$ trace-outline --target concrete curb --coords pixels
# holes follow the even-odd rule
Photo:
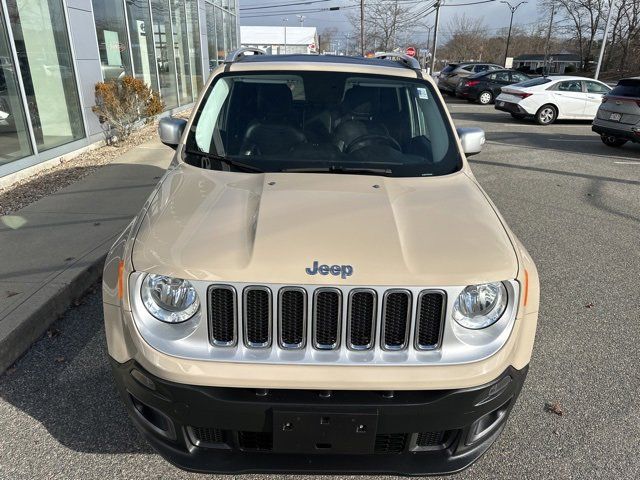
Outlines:
[[[63,272],[51,283],[44,286],[31,295],[29,299],[13,311],[7,325],[2,325],[0,332],[0,374],[18,360],[35,342],[41,338],[52,324],[79,299],[86,293],[93,284],[101,278],[104,262],[109,248],[116,237],[116,235],[80,259]]]

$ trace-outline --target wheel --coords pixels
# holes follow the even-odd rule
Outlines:
[[[483,105],[487,105],[491,103],[493,100],[493,94],[489,91],[482,91],[478,97],[478,102]]]
[[[525,117],[525,115],[517,113],[511,113],[511,116],[515,119],[519,120],[523,120]]]
[[[541,125],[547,125],[552,124],[556,120],[557,116],[557,112],[556,108],[552,105],[543,105],[538,111],[535,116],[536,122]]]
[[[610,147],[613,147],[618,148],[622,146],[627,143],[627,140],[610,135],[601,135],[601,139],[604,144]]]

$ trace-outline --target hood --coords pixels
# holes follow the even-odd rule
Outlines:
[[[133,251],[134,269],[189,279],[215,281],[296,284],[392,285],[436,286],[461,285],[516,278],[517,260],[512,244],[496,213],[476,183],[463,172],[441,177],[421,178],[395,178],[359,175],[293,173],[249,174],[206,170],[182,164],[167,175],[147,211],[137,235]]]

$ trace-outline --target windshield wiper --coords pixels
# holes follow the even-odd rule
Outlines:
[[[215,154],[204,152],[192,150],[185,150],[185,154],[195,155],[198,156],[208,158],[219,161],[225,164],[247,172],[264,173],[262,169],[240,162],[234,160],[227,157]]]
[[[328,173],[351,174],[379,175],[380,176],[390,176],[393,172],[389,169],[364,168],[358,167],[353,168],[337,166],[330,166],[328,167],[314,167],[292,168],[280,170],[283,172],[315,173]]]

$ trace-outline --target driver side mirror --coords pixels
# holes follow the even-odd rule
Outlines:
[[[459,136],[463,151],[466,156],[470,156],[475,155],[481,152],[482,148],[486,141],[484,130],[478,128],[462,127],[456,129],[458,136]]]
[[[179,144],[187,124],[187,120],[168,117],[166,117],[159,120],[158,131],[161,142],[175,150]]]

